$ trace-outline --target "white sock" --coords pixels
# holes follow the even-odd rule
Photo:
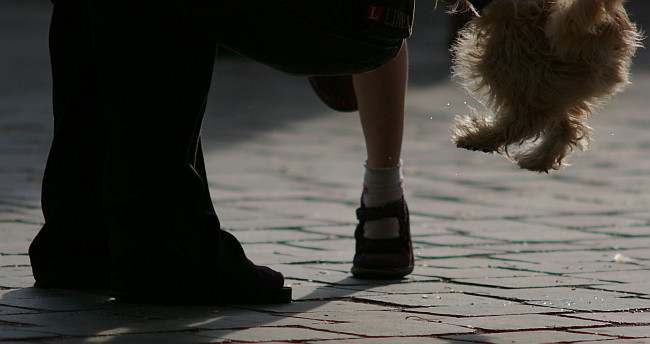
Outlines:
[[[366,165],[366,169],[364,177],[363,201],[366,207],[375,207],[382,206],[400,199],[404,195],[403,187],[402,160],[397,166],[389,168],[371,168]],[[370,221],[366,221],[364,225],[364,237],[371,239],[389,239],[399,237],[399,223],[397,218],[391,217]]]

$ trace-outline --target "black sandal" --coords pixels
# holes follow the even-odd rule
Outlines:
[[[373,279],[394,279],[401,278],[411,273],[414,268],[414,258],[410,230],[410,224],[408,207],[403,197],[398,201],[379,207],[367,208],[361,201],[361,206],[356,212],[359,223],[355,231],[356,250],[351,271],[355,277]],[[399,237],[392,239],[369,239],[364,237],[364,222],[391,217],[397,218],[399,225]]]

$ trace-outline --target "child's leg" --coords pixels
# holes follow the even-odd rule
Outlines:
[[[364,177],[362,204],[357,214],[360,221],[355,234],[357,245],[352,272],[356,277],[391,278],[401,277],[411,272],[413,268],[413,256],[410,237],[408,213],[403,197],[401,163],[400,159],[404,124],[404,108],[407,79],[408,59],[405,45],[401,52],[394,60],[374,71],[353,76],[354,84],[367,151],[366,171]]]
[[[385,168],[398,166],[400,159],[404,119],[404,102],[407,79],[408,59],[406,45],[394,60],[374,71],[353,76],[361,122],[365,138],[367,151],[367,165],[371,168]]]

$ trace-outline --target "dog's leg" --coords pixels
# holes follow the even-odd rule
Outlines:
[[[452,137],[458,148],[462,148],[475,151],[480,151],[488,153],[494,153],[507,154],[508,147],[512,145],[520,145],[527,141],[537,139],[543,129],[549,126],[549,117],[537,114],[533,114],[528,112],[524,109],[508,111],[504,109],[500,112],[499,116],[493,118],[479,115],[475,109],[471,109],[472,115],[465,117],[457,117],[454,127],[452,127]]]
[[[562,116],[553,121],[545,131],[539,143],[529,148],[517,152],[510,157],[523,169],[539,172],[547,172],[551,170],[556,170],[565,165],[564,158],[576,148],[581,150],[585,149],[591,129],[583,122],[575,118],[571,118],[568,116]]]
[[[472,115],[464,117],[457,116],[455,125],[451,128],[452,134],[452,138],[458,148],[463,148],[469,150],[480,151],[487,153],[501,152],[504,145],[504,136],[499,127],[492,122],[490,118],[479,115],[476,110],[471,108]]]

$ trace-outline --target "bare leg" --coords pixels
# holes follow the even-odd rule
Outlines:
[[[394,60],[374,71],[362,74],[354,75],[353,79],[359,107],[360,118],[367,149],[367,165],[372,168],[382,168],[398,166],[400,160],[404,122],[404,103],[407,79],[408,55],[405,43],[400,53]]]
[[[355,231],[356,247],[352,270],[354,276],[362,278],[400,278],[412,272],[413,268],[413,256],[407,207],[403,197],[401,166],[400,162],[404,123],[404,110],[407,79],[408,60],[406,46],[402,50],[394,60],[372,72],[353,76],[353,80],[367,149],[367,158],[361,207],[357,213],[359,223]]]

